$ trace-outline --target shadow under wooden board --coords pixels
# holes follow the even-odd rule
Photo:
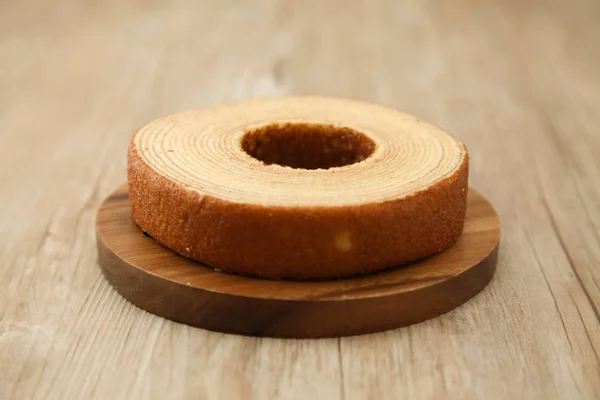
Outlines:
[[[441,253],[407,265],[364,276],[328,281],[276,281],[219,272],[171,251],[143,233],[133,222],[130,213],[127,186],[123,185],[106,199],[97,213],[96,226],[99,263],[106,278],[119,293],[132,303],[152,313],[175,321],[210,330],[243,335],[292,338],[336,337],[377,332],[411,324],[432,318],[449,311],[465,302],[484,288],[494,275],[500,234],[500,221],[492,205],[474,189],[469,189],[467,212],[463,234],[453,247]]]

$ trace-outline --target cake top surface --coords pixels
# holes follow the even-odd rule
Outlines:
[[[443,130],[419,118],[384,106],[352,100],[320,97],[286,97],[250,100],[168,115],[151,122],[140,129],[133,138],[133,146],[140,158],[157,173],[189,190],[232,202],[282,206],[338,206],[379,202],[403,198],[427,189],[452,176],[467,160],[467,150],[461,142]]]

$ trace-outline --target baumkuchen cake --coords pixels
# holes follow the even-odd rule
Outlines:
[[[131,140],[128,157],[128,182],[133,219],[144,231],[168,248],[217,269],[270,278],[318,279],[351,276],[396,266],[440,252],[452,245],[461,234],[465,215],[468,179],[468,154],[464,145],[445,131],[423,120],[387,107],[351,100],[315,97],[286,97],[245,101],[178,113],[158,119],[141,128]]]

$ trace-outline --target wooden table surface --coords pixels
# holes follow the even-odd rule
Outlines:
[[[600,399],[600,3],[596,1],[484,1],[466,0],[382,1],[164,1],[152,0],[88,2],[73,1],[0,1],[0,399],[187,399],[403,399]],[[498,270],[493,282],[470,302],[434,320],[381,334],[326,340],[278,340],[235,336],[199,330],[158,318],[127,303],[104,281],[96,264],[94,221],[99,202],[125,180],[126,147],[135,128],[166,113],[237,99],[287,94],[319,94],[359,98],[405,109],[447,129],[466,143],[471,153],[471,184],[491,199],[501,215],[503,229]]]

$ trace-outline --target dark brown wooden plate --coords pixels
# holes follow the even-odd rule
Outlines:
[[[169,319],[205,329],[229,333],[257,336],[301,338],[334,337],[370,333],[404,326],[435,317],[460,305],[482,290],[491,279],[495,270],[500,233],[500,221],[492,205],[474,189],[469,190],[467,213],[463,234],[454,246],[439,254],[411,264],[364,276],[337,280],[311,282],[267,280],[219,272],[173,252],[142,233],[131,219],[127,188],[125,184],[105,200],[97,214],[96,226],[99,263],[107,280],[130,302],[152,313]]]

